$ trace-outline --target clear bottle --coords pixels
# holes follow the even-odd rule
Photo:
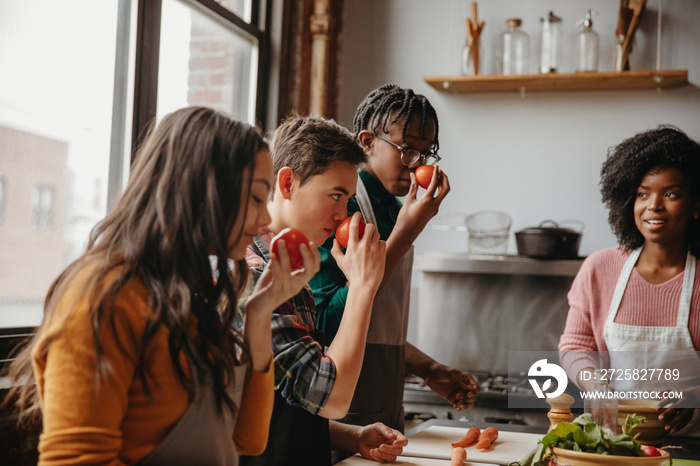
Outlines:
[[[599,34],[592,29],[592,14],[595,12],[588,8],[585,15],[585,18],[577,22],[577,26],[582,28],[576,37],[575,58],[575,68],[576,72],[595,72],[598,70],[599,52]]]
[[[478,70],[473,56],[470,52],[471,50],[470,39],[469,37],[462,48],[461,63],[461,73],[465,75],[476,75],[483,70],[483,64],[484,50],[483,45],[479,39],[476,49],[478,52],[477,59],[481,62],[478,66]]]
[[[618,428],[618,404],[617,399],[612,397],[608,398],[606,394],[612,394],[609,389],[607,380],[602,370],[598,369],[594,371],[594,387],[592,396],[584,401],[584,412],[591,413],[593,420],[606,432],[611,435],[616,435]]]
[[[561,40],[561,36],[562,20],[551,11],[547,15],[540,18],[542,25],[540,73],[554,73],[558,71]]]
[[[528,68],[530,44],[528,35],[520,29],[522,22],[520,18],[511,18],[506,21],[507,29],[501,36],[496,62],[498,68],[496,73],[506,75],[519,75],[528,74]]]

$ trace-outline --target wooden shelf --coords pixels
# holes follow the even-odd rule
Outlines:
[[[688,70],[663,70],[658,71],[591,72],[563,74],[559,73],[512,76],[514,75],[446,76],[424,77],[424,81],[440,92],[466,93],[511,93],[570,91],[640,90],[647,90],[664,89],[682,86],[688,84]]]

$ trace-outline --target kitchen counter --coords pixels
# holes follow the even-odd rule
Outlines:
[[[481,453],[471,448],[467,449],[468,453],[466,465],[481,465],[496,464],[507,465],[511,461],[518,461],[525,458],[538,446],[537,442],[546,434],[547,428],[511,425],[506,426],[486,423],[474,423],[446,420],[429,420],[406,432],[409,442],[397,464],[423,466],[449,465],[450,442],[458,440],[473,424],[482,429],[492,425],[499,429],[499,439],[490,450]],[[683,448],[668,450],[674,460],[673,466],[700,466],[700,455],[699,451],[700,439],[677,437],[665,440],[664,445],[675,445]],[[366,465],[377,464],[356,455],[339,463],[343,466]]]
[[[463,370],[496,373],[508,373],[508,351],[557,351],[559,339],[564,329],[568,308],[567,294],[583,260],[540,260],[516,256],[475,256],[464,253],[429,252],[415,257],[414,269],[419,275],[418,302],[417,347],[438,361]]]
[[[541,260],[512,255],[495,256],[479,255],[473,255],[457,252],[453,253],[437,252],[432,252],[416,256],[414,262],[414,269],[423,272],[487,274],[520,275],[549,276],[557,276],[572,277],[576,275],[584,259],[572,260]]]
[[[434,426],[451,427],[456,427],[465,431],[470,427],[476,425],[482,429],[491,426],[496,427],[499,431],[518,432],[537,434],[541,437],[547,433],[547,429],[540,426],[525,426],[482,423],[465,422],[450,420],[443,420],[433,419],[423,423],[406,432],[409,442],[411,437]],[[700,438],[682,437],[666,437],[662,442],[662,446],[672,446],[681,447],[667,450],[674,459],[682,459],[696,461],[700,461]],[[530,452],[525,452],[523,457],[527,455]],[[676,460],[673,465],[677,465]]]

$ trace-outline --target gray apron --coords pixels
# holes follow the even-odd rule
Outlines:
[[[411,275],[413,260],[413,246],[400,260],[385,287],[375,296],[368,333],[363,365],[348,414],[342,421],[350,424],[363,425],[380,422],[403,432],[404,428],[403,397],[405,370],[405,350],[408,326]],[[356,197],[364,220],[369,223],[377,224],[368,194],[362,180],[358,177]]]
[[[139,466],[171,466],[184,465],[211,466],[238,466],[238,458],[233,441],[233,436],[238,410],[234,414],[224,405],[220,408],[216,401],[214,390],[210,387],[201,387],[194,400],[156,449],[139,463]],[[247,366],[243,365],[234,367],[235,385],[228,391],[236,406],[240,408]]]

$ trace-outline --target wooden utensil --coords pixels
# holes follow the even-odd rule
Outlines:
[[[479,68],[479,43],[480,35],[485,25],[485,21],[478,22],[477,9],[477,3],[473,1],[471,5],[472,13],[472,19],[466,18],[467,40],[467,44],[469,48],[469,53],[472,59],[474,66],[474,74],[478,76]]]
[[[631,12],[628,7],[628,0],[620,0],[620,5],[616,33],[616,37],[623,36],[625,35],[631,18]]]
[[[573,415],[571,412],[570,407],[574,402],[574,398],[568,394],[564,393],[554,398],[546,398],[545,400],[551,407],[547,415],[550,420],[550,424],[549,431],[555,428],[559,422],[571,422],[573,419]]]
[[[632,49],[632,43],[637,29],[639,25],[641,15],[644,9],[647,0],[629,0],[628,8],[633,13],[627,28],[624,41],[622,45],[622,60],[623,68],[628,59]]]

